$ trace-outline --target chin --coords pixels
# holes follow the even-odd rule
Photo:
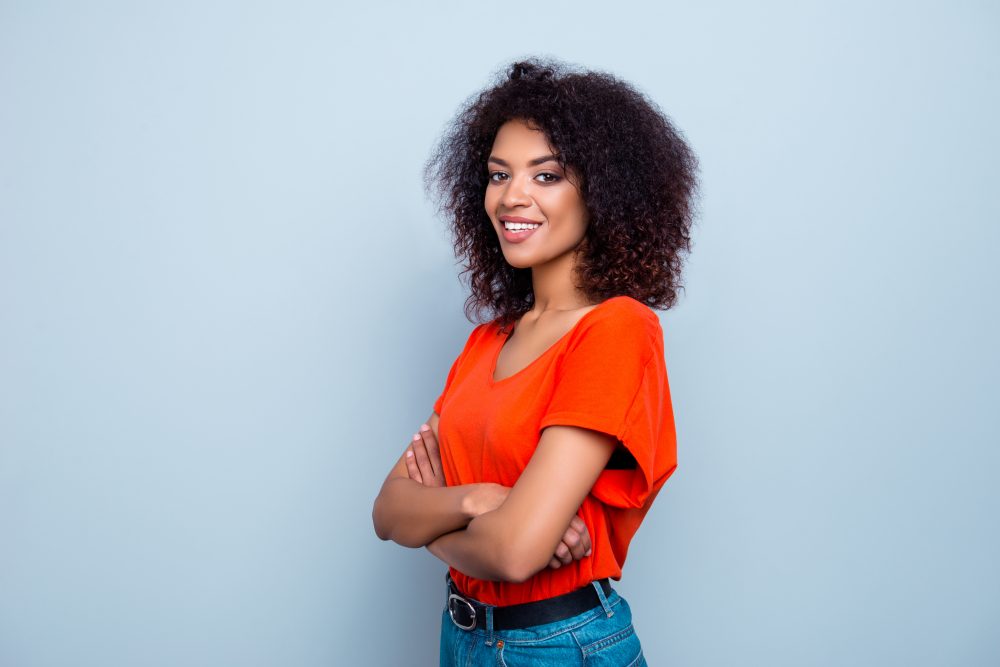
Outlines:
[[[528,269],[535,265],[531,261],[516,260],[518,259],[513,260],[505,257],[508,264],[513,267],[519,269]]]

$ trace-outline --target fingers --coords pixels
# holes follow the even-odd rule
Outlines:
[[[561,541],[549,562],[548,567],[555,569],[572,562],[592,555],[592,542],[585,522],[578,516],[574,516],[566,530]]]
[[[579,544],[580,540],[579,535],[573,527],[568,527],[561,541],[557,546],[552,558],[560,564],[568,564],[583,557]]]
[[[422,436],[428,457],[435,473],[440,475],[442,468],[440,453],[438,443],[433,431],[428,424],[423,424],[420,428],[420,435]]]
[[[423,479],[416,462],[414,452],[412,447],[407,447],[405,455],[405,460],[408,474],[410,478],[422,484],[423,483]]]
[[[574,516],[571,522],[570,526],[576,530],[580,537],[579,552],[578,558],[590,556],[592,551],[592,542],[585,522],[578,516]]]
[[[574,516],[566,530],[560,543],[556,548],[553,558],[559,560],[561,564],[567,564],[591,555],[592,551],[592,546],[585,522],[578,516]]]
[[[562,564],[568,564],[575,559],[570,542],[578,541],[578,537],[573,531],[569,531],[557,547],[554,556],[561,561]]]
[[[444,472],[437,440],[433,431],[428,424],[423,424],[420,428],[418,435],[421,437],[424,448],[430,467],[433,476],[429,479],[425,470],[423,473],[426,485],[437,486],[446,486],[447,482]]]
[[[435,472],[432,466],[425,446],[422,438],[420,434],[415,434],[410,446],[414,453],[414,457],[422,478],[429,483],[435,478]]]

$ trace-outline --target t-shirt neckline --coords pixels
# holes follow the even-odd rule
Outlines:
[[[501,385],[524,374],[539,363],[543,359],[569,339],[574,332],[581,326],[586,319],[610,301],[620,297],[620,295],[606,299],[597,304],[581,317],[568,331],[534,359],[525,366],[511,375],[499,380],[494,380],[496,368],[501,350],[515,331],[513,326],[511,332],[503,336],[496,336],[500,341],[492,353],[492,361],[488,375],[488,382],[490,387]]]

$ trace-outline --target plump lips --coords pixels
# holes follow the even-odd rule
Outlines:
[[[511,216],[502,216],[499,218],[501,225],[503,238],[510,243],[518,243],[522,242],[532,235],[541,225],[538,221],[531,220],[526,218]],[[536,224],[539,226],[531,229],[517,230],[508,230],[505,225],[505,222]]]

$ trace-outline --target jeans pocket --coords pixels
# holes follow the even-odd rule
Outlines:
[[[613,606],[614,614],[610,618],[603,614],[572,632],[581,648],[585,665],[591,666],[622,667],[644,664],[641,645],[632,622],[631,609],[623,597]]]
[[[539,641],[528,642],[508,641],[501,640],[497,642],[496,660],[498,667],[572,667],[585,665],[584,659],[579,646],[569,630]]]

